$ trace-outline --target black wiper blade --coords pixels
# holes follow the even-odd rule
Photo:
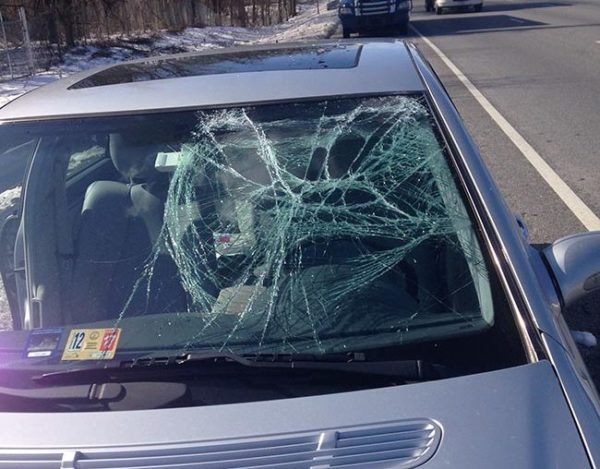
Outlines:
[[[115,381],[124,381],[133,380],[140,381],[149,375],[155,375],[159,367],[168,370],[177,369],[173,366],[185,362],[185,356],[175,356],[171,357],[155,359],[141,359],[138,365],[137,360],[129,361],[111,361],[100,364],[96,362],[89,364],[52,372],[45,373],[32,377],[32,381],[39,385],[49,386],[76,383],[101,383]]]
[[[43,374],[32,379],[38,384],[47,384],[79,382],[105,382],[116,380],[148,379],[153,378],[170,379],[183,374],[194,375],[200,373],[211,373],[215,371],[230,371],[232,367],[240,366],[246,368],[264,369],[329,371],[399,378],[405,381],[423,381],[448,377],[453,375],[448,368],[421,360],[366,361],[363,354],[333,354],[319,355],[297,354],[243,355],[226,352],[193,352],[184,355],[165,357],[146,357],[123,362],[110,362],[101,367],[90,367],[78,368]]]
[[[281,362],[288,362],[293,359],[303,361],[307,360],[348,361],[349,354],[310,355],[306,354],[299,355],[278,354],[262,355],[254,354],[242,355],[226,352],[193,352],[184,354],[171,356],[155,356],[143,357],[125,361],[112,361],[101,363],[95,362],[90,365],[80,366],[54,372],[49,372],[33,377],[32,380],[38,384],[48,385],[69,383],[73,382],[80,383],[110,381],[116,379],[127,379],[128,375],[136,379],[143,375],[156,374],[157,371],[168,372],[170,376],[198,371],[198,364],[206,365],[207,370],[215,369],[214,365],[229,364],[236,364],[251,367],[260,361]],[[286,368],[286,365],[273,367]]]
[[[353,354],[328,356],[310,355],[260,355],[252,359],[233,354],[216,354],[212,359],[227,359],[245,366],[259,368],[332,371],[392,377],[418,381],[436,379],[447,375],[449,370],[442,366],[433,364],[422,360],[405,360],[365,361],[363,354]],[[189,361],[206,360],[208,356],[190,354]]]

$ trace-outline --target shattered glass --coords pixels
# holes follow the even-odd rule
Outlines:
[[[173,313],[199,316],[201,323],[181,343],[181,347],[247,350],[266,352],[333,351],[406,343],[457,335],[486,328],[493,324],[493,307],[487,270],[470,217],[457,188],[425,102],[417,97],[391,96],[241,108],[198,112],[194,136],[175,150],[157,155],[156,170],[168,173],[170,181],[165,203],[164,222],[154,249],[133,289],[132,297],[145,289],[148,299],[157,262],[166,255],[175,263],[181,284],[188,297],[188,312]],[[129,301],[121,312],[117,325],[132,313]]]

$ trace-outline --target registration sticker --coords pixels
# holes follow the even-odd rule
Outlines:
[[[55,353],[57,349],[63,333],[63,328],[56,328],[54,329],[42,329],[32,330],[29,334],[25,349],[25,357],[28,358],[52,357]]]
[[[109,329],[74,329],[70,332],[62,357],[62,361],[71,360],[106,360],[114,358],[121,332],[121,328]]]

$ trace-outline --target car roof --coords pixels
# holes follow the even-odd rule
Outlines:
[[[76,74],[29,92],[0,109],[0,121],[31,120],[186,109],[266,102],[307,99],[319,97],[373,94],[423,92],[423,85],[412,60],[410,48],[403,41],[391,40],[366,41],[354,40],[253,46],[156,57],[126,62]]]

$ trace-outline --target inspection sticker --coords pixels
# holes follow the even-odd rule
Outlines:
[[[63,333],[63,328],[56,328],[54,329],[40,329],[32,330],[29,334],[25,349],[25,358],[31,358],[50,357],[54,355],[57,349]]]
[[[121,332],[121,328],[109,329],[73,329],[69,334],[61,360],[106,360],[114,358]]]

